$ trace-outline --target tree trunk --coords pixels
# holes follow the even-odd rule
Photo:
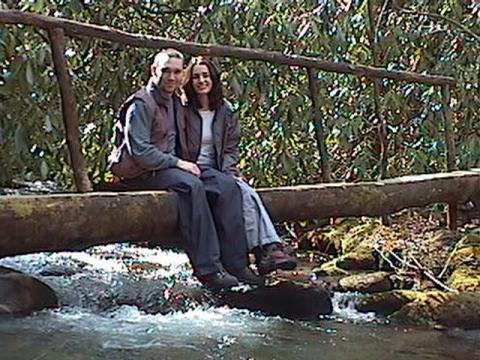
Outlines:
[[[309,81],[310,98],[312,103],[313,113],[313,121],[315,132],[317,147],[319,151],[320,157],[320,164],[322,171],[322,178],[324,183],[331,183],[331,173],[330,169],[328,152],[326,144],[326,139],[324,123],[320,109],[320,105],[321,101],[319,96],[314,72],[311,68],[307,68],[308,79]]]
[[[179,235],[176,227],[177,215],[175,194],[158,191],[143,192],[67,194],[32,196],[0,196],[0,256],[4,256],[44,251],[79,250],[95,245],[128,241],[137,242],[161,238],[160,244],[170,243]],[[449,173],[409,176],[376,182],[323,184],[276,188],[258,190],[272,216],[275,221],[355,216],[378,216],[395,212],[405,208],[424,206],[433,203],[463,203],[470,199],[480,198],[480,168],[469,171],[460,171]]]

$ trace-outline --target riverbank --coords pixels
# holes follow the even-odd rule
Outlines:
[[[343,291],[355,292],[359,294],[355,307],[362,312],[373,312],[404,323],[429,325],[437,328],[448,327],[457,327],[469,329],[480,328],[480,229],[478,219],[472,219],[455,231],[446,230],[441,217],[436,217],[434,213],[405,211],[388,218],[389,224],[384,226],[381,220],[369,218],[337,220],[337,224],[317,228],[304,233],[298,238],[298,245],[306,251],[304,257],[314,268],[302,270],[316,275],[316,282],[332,291]]]

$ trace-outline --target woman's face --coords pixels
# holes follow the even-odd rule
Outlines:
[[[212,88],[212,81],[209,70],[207,66],[202,64],[194,66],[192,70],[192,86],[196,94],[209,94]]]

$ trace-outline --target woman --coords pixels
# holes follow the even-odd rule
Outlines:
[[[192,62],[188,70],[185,90],[188,102],[186,110],[186,134],[189,153],[185,157],[190,161],[196,162],[201,168],[213,167],[235,178],[242,192],[243,212],[248,248],[255,256],[255,260],[259,274],[265,274],[277,269],[292,270],[296,267],[296,258],[284,253],[280,244],[280,240],[258,194],[242,179],[236,167],[238,160],[238,146],[240,135],[240,128],[238,120],[232,111],[230,104],[224,99],[222,86],[219,72],[214,64],[208,58],[195,58]]]

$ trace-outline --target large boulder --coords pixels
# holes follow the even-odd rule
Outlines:
[[[49,286],[30,276],[14,270],[4,267],[0,267],[0,315],[8,314],[17,315],[24,315],[47,308],[52,308],[57,306],[58,302],[56,294]]]
[[[455,248],[453,251],[449,267],[453,270],[448,280],[448,285],[462,292],[470,291],[475,292],[480,291],[480,235],[477,233],[471,233],[466,235],[457,243]]]
[[[362,293],[366,293],[381,292],[390,290],[393,288],[393,284],[390,278],[390,274],[386,272],[373,272],[369,273],[362,273],[348,276],[343,278],[339,280],[339,285],[341,290],[346,291],[357,291]]]
[[[415,293],[414,291],[396,290],[367,295],[363,297],[356,303],[356,309],[361,312],[374,312],[380,315],[387,316],[401,309],[405,305],[414,300]]]
[[[451,299],[444,304],[435,319],[440,324],[449,327],[453,327],[467,329],[480,329],[480,292],[466,292],[464,293],[456,294],[452,295]]]
[[[377,259],[374,255],[373,249],[366,247],[358,247],[353,251],[341,256],[336,259],[336,266],[342,269],[347,270],[378,270],[378,263]]]
[[[225,304],[233,307],[247,309],[255,311],[260,311],[268,315],[277,315],[292,319],[309,320],[315,320],[321,315],[326,315],[331,313],[333,309],[329,294],[327,291],[320,287],[310,285],[296,284],[292,282],[280,282],[273,285],[263,287],[259,287],[249,291],[227,292],[223,295],[222,300]]]
[[[362,271],[369,270],[373,271],[378,269],[378,262],[372,249],[368,247],[359,247],[354,250],[330,261],[324,263],[312,271],[319,276],[328,276],[347,275],[351,271]]]
[[[459,267],[452,273],[448,281],[449,286],[463,292],[469,291],[474,292],[480,292],[480,270],[466,267]]]
[[[431,290],[422,292],[409,290],[395,290],[386,292],[368,295],[364,297],[356,304],[356,308],[362,312],[374,312],[405,323],[414,324],[421,324],[440,325],[448,327],[456,327],[466,329],[480,329],[480,292],[467,292],[463,293],[445,292],[437,290]]]
[[[392,318],[408,323],[416,324],[420,323],[429,324],[436,324],[451,328],[451,327],[467,329],[480,329],[480,293],[476,292],[454,293],[448,293],[435,290],[422,293],[418,293],[418,298],[402,307],[401,309],[393,314]]]

